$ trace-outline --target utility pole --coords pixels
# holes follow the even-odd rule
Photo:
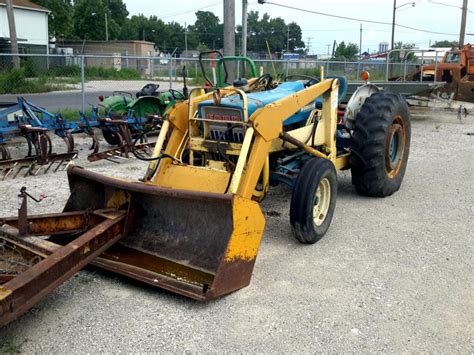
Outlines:
[[[12,2],[12,0],[6,0],[6,6],[8,22],[9,26],[9,30],[11,46],[11,52],[13,55],[12,59],[14,68],[19,68],[20,64],[18,54],[19,53],[18,46],[16,31],[14,16]]]
[[[235,55],[235,0],[223,0],[224,9],[223,13],[224,23],[224,56],[231,56]]]
[[[242,46],[242,56],[246,56],[247,54],[247,16],[248,18],[247,9],[247,0],[242,0],[242,42],[241,40]]]
[[[464,44],[465,35],[466,25],[466,21],[468,5],[468,0],[463,0],[462,12],[461,25],[459,43],[459,48],[463,48],[462,47]]]
[[[187,25],[185,22],[185,52],[187,56],[188,54],[188,49],[187,34]]]
[[[394,48],[394,41],[395,27],[395,23],[396,5],[396,0],[394,0],[393,7],[393,11],[392,26],[391,41],[391,45],[390,50],[393,50]]]
[[[362,22],[360,25],[360,37],[359,52],[359,57],[363,56],[362,55],[362,35],[363,31]]]
[[[307,37],[307,52],[309,56],[310,54],[311,42],[312,38],[313,37]]]
[[[235,0],[224,0],[223,2],[224,10],[223,8],[224,30],[224,56],[235,56]],[[233,82],[236,78],[236,70],[235,63],[228,63],[230,64],[227,68],[229,82]]]
[[[327,50],[327,54],[329,57],[330,51],[330,44],[327,44],[327,48],[328,46]]]
[[[290,53],[289,42],[290,29],[288,25],[287,30],[287,53]]]
[[[105,13],[105,27],[106,41],[110,40],[109,39],[108,28],[108,16],[106,11]]]

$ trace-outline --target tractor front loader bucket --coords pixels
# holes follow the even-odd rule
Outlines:
[[[64,211],[69,212],[91,209],[127,208],[130,212],[128,218],[132,222],[126,236],[96,259],[93,264],[109,270],[197,300],[210,300],[247,286],[250,280],[265,224],[264,218],[259,206],[256,202],[229,194],[209,193],[172,189],[136,182],[131,182],[107,177],[73,166],[68,171],[71,194]]]

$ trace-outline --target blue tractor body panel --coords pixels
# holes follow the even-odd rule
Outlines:
[[[289,96],[304,89],[304,84],[300,81],[293,81],[291,82],[284,82],[274,89],[266,91],[251,93],[247,94],[248,102],[248,114],[250,118],[256,110],[267,105]],[[284,121],[283,125],[288,125],[301,122],[307,120],[312,110],[316,107],[320,107],[322,104],[322,97],[319,97],[311,104],[289,117]],[[222,99],[219,107],[236,108],[242,109],[243,105],[242,99],[239,95],[235,94]],[[339,102],[344,98],[347,88],[347,83],[344,77],[337,77],[340,83],[339,90]],[[206,106],[215,106],[213,100],[207,100],[200,103],[198,109],[199,116],[202,117],[202,108]]]

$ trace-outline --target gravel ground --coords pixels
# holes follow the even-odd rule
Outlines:
[[[358,196],[351,184],[349,172],[339,173],[339,193],[334,220],[326,237],[313,246],[300,245],[291,235],[288,215],[290,191],[283,186],[272,188],[262,207],[267,216],[267,226],[250,286],[216,301],[203,304],[110,274],[91,269],[80,272],[21,318],[0,330],[0,352],[86,353],[91,352],[282,352],[443,352],[474,353],[473,233],[474,199],[474,116],[458,122],[455,114],[438,111],[418,111],[413,116],[412,150],[406,175],[400,191],[388,198],[376,199]],[[30,212],[59,212],[69,194],[65,172],[0,182],[1,216],[16,214],[16,192],[25,184],[31,194],[45,193],[49,197],[39,204],[30,203]],[[116,176],[139,178],[145,169],[140,161],[130,161],[117,165],[109,162],[87,163],[82,158],[80,163],[95,171]],[[80,155],[85,156],[86,140],[77,139],[84,150]]]

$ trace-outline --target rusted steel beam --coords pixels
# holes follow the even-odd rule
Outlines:
[[[12,321],[31,308],[61,284],[116,242],[122,237],[126,219],[126,215],[124,211],[121,216],[111,219],[107,219],[68,244],[59,248],[48,257],[11,280],[0,286],[0,327]]]
[[[15,277],[16,277],[16,274],[0,274],[0,285],[11,280]]]
[[[55,213],[40,215],[27,215],[28,229],[28,235],[49,235],[80,232],[85,231],[92,226],[96,225],[104,219],[99,216],[86,211],[80,211],[76,212]],[[0,219],[0,224],[6,224],[19,229],[19,217],[7,217],[9,218]]]

